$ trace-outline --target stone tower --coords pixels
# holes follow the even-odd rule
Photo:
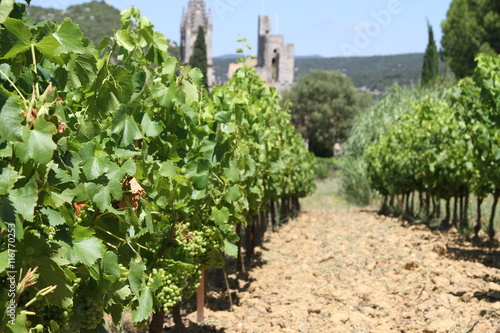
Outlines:
[[[257,71],[263,80],[274,86],[280,91],[287,89],[290,87],[294,80],[295,63],[294,56],[294,44],[284,44],[284,35],[271,35],[271,19],[267,16],[259,16],[258,37],[258,48]]]
[[[193,54],[194,44],[197,38],[199,25],[203,27],[205,34],[205,40],[207,48],[207,64],[208,62],[207,76],[208,86],[211,87],[215,84],[214,79],[214,75],[212,53],[212,19],[210,11],[207,14],[205,3],[203,0],[189,0],[187,13],[184,9],[183,11],[181,25],[181,43],[180,47],[181,57],[181,63],[189,62],[190,57]]]

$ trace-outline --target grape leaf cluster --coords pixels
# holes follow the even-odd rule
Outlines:
[[[31,295],[50,286],[57,286],[40,301],[44,308],[27,316],[18,316],[21,330],[40,323],[52,333],[67,327],[72,331],[97,329],[102,323],[103,313],[110,313],[115,322],[119,322],[124,309],[130,308],[134,323],[143,323],[154,311],[170,308],[181,299],[192,295],[199,283],[201,269],[221,265],[224,256],[237,254],[235,225],[247,223],[273,199],[287,196],[304,197],[314,187],[313,159],[291,124],[289,111],[281,106],[278,93],[261,80],[252,68],[243,68],[224,86],[209,92],[202,87],[203,77],[199,69],[180,65],[177,59],[168,55],[168,42],[135,7],[122,12],[120,29],[96,45],[83,36],[77,25],[69,20],[61,22],[32,22],[21,3],[3,0],[0,11],[0,237],[14,229],[18,255],[16,265],[19,272],[38,267],[36,283],[18,291],[18,296]],[[7,295],[1,291],[0,312],[5,313]],[[22,314],[27,301],[17,303],[16,314]],[[13,327],[4,319],[1,329],[13,333]],[[7,245],[0,244],[1,259],[8,255]],[[0,266],[0,279],[6,276],[7,266]]]

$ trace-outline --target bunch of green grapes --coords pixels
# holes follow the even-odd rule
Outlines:
[[[199,285],[199,281],[201,277],[201,271],[199,266],[178,262],[171,260],[160,259],[157,263],[158,268],[154,268],[147,284],[150,289],[152,289],[154,285],[156,288],[155,295],[164,311],[167,312],[176,304],[184,298],[188,298],[195,292]]]
[[[191,257],[196,258],[202,255],[206,252],[205,243],[205,239],[202,231],[198,230],[190,231],[191,224],[189,222],[178,225],[176,229],[175,236],[177,243],[181,246],[189,253]]]
[[[219,267],[223,264],[222,247],[222,239],[218,228],[211,226],[204,225],[200,230],[189,230],[190,226],[190,223],[186,223],[178,226],[176,230],[176,239],[178,244],[184,248],[190,255],[194,259],[194,263],[202,265],[204,267],[209,267],[214,266]]]
[[[104,309],[105,305],[103,293],[98,288],[92,284],[87,285],[81,285],[74,296],[73,315],[72,320],[80,323],[79,324],[80,328],[90,330],[95,329],[103,320]]]
[[[158,269],[154,268],[152,271],[152,278],[149,279],[147,285],[150,288],[159,281],[159,286],[156,292],[156,297],[164,311],[167,312],[176,304],[182,299],[178,276],[173,271],[172,273],[167,271],[163,268]]]
[[[71,316],[72,309],[66,309],[56,306],[46,306],[40,314],[42,316],[43,320],[45,326],[52,322],[56,323],[59,328],[59,332],[69,332],[69,320]]]
[[[220,231],[217,227],[213,226],[203,226],[202,232],[204,239],[204,244],[206,251],[199,257],[199,261],[201,265],[205,268],[209,268],[213,266],[221,268],[224,264],[223,247],[223,240]]]
[[[56,235],[59,230],[60,229],[56,226],[52,225],[51,226],[49,218],[47,217],[43,214],[37,214],[34,221],[33,227],[33,231],[37,230],[36,231],[36,234],[43,238],[43,236],[48,243],[51,244],[55,242]]]
[[[200,280],[202,276],[201,270],[201,266],[196,266],[196,269],[192,270],[189,274],[185,274],[184,277],[184,287],[182,290],[182,296],[185,300],[186,299],[190,298],[196,291],[200,284]]]
[[[57,232],[57,228],[55,226],[43,224],[39,226],[47,238],[48,242],[53,242],[54,240],[54,238]]]
[[[155,256],[158,254],[162,244],[162,241],[157,239],[155,239],[152,237],[151,237],[152,239],[145,242],[146,247],[148,248],[151,255]]]

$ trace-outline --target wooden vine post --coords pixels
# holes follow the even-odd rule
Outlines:
[[[197,290],[197,322],[198,324],[202,324],[204,320],[204,315],[205,295],[205,271],[203,268],[201,271],[201,275],[200,284]]]

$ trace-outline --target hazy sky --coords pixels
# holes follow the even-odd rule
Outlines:
[[[285,34],[285,43],[295,43],[296,55],[320,55],[325,57],[381,55],[424,52],[428,40],[427,29],[427,18],[433,27],[438,46],[441,38],[441,21],[445,19],[447,11],[452,0],[273,0],[204,0],[211,11],[213,18],[213,56],[234,53],[239,46],[236,42],[240,35],[248,39],[248,44],[253,47],[254,54],[257,47],[257,37],[258,15],[269,15],[273,23],[273,33]],[[121,10],[132,4],[140,9],[143,15],[148,17],[158,30],[174,41],[179,42],[180,36],[179,27],[183,8],[187,8],[188,0],[109,0],[108,3]],[[32,0],[32,5],[63,9],[71,5],[89,2],[82,0]]]

